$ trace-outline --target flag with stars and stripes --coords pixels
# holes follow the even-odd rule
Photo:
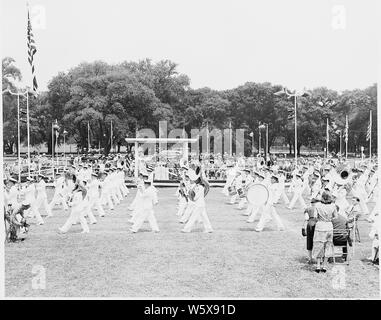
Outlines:
[[[289,120],[293,120],[294,118],[294,108],[289,108],[288,110],[288,114],[287,119]]]
[[[36,77],[35,72],[34,60],[34,56],[37,51],[36,47],[32,30],[32,26],[30,20],[29,11],[28,9],[28,13],[27,34],[27,41],[28,53],[28,57],[29,65],[30,63],[32,69],[33,85],[33,90],[36,94],[37,92],[38,86]]]
[[[344,135],[345,139],[345,142],[348,143],[348,133],[349,129],[348,116],[346,116],[346,120],[345,131]]]
[[[370,117],[369,122],[367,130],[366,141],[369,141],[371,136],[372,124],[372,119],[370,114]]]

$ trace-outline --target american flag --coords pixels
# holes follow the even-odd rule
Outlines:
[[[293,120],[294,118],[294,108],[289,108],[288,111],[288,115],[287,119],[289,120]]]
[[[344,135],[345,139],[345,142],[348,143],[348,133],[349,129],[348,116],[346,116],[346,120],[345,131]]]
[[[36,47],[32,30],[31,21],[30,23],[29,9],[28,11],[28,15],[27,34],[27,39],[28,53],[28,57],[29,65],[30,63],[32,69],[33,85],[33,90],[36,94],[38,87],[38,86],[35,73],[35,68],[33,59],[35,54],[37,51]]]
[[[146,164],[146,169],[148,173],[150,173],[154,171],[154,166],[151,164]]]
[[[370,112],[370,117],[368,126],[367,131],[366,141],[369,141],[371,137],[372,123],[371,113]]]

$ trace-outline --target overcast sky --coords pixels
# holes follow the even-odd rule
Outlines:
[[[45,89],[50,79],[60,71],[66,71],[84,61],[103,60],[107,62],[136,61],[147,57],[153,60],[170,59],[179,65],[178,70],[191,78],[191,87],[197,88],[206,86],[215,89],[233,88],[249,81],[287,85],[291,89],[310,88],[324,86],[341,91],[345,89],[364,88],[377,82],[377,43],[376,0],[258,0],[141,0],[137,1],[115,0],[29,0],[34,33],[38,52],[35,56],[37,77],[40,91]],[[30,68],[27,63],[26,30],[26,0],[1,0],[2,56],[12,56],[23,73],[26,83],[30,81]]]

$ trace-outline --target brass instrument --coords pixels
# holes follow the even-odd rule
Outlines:
[[[334,179],[336,183],[341,185],[345,185],[351,182],[352,180],[352,173],[349,167],[344,165],[339,165],[341,166],[336,167],[336,174],[335,179]]]

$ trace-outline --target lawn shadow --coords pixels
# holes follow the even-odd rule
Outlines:
[[[247,226],[249,227],[240,227],[239,230],[242,231],[250,231],[255,232],[255,227],[251,227]]]

